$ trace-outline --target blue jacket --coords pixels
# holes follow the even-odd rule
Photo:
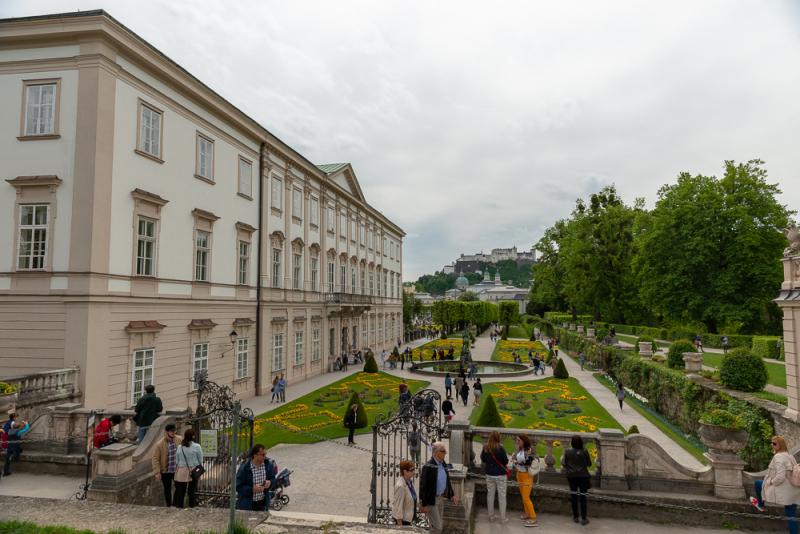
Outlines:
[[[176,454],[177,467],[194,467],[203,464],[203,452],[199,443],[193,442],[189,447],[178,446]]]
[[[30,424],[26,423],[25,427],[21,429],[13,429],[9,430],[8,435],[8,442],[16,441],[20,441],[22,435],[30,429],[29,425]]]
[[[239,469],[237,473],[236,480],[237,500],[236,509],[243,510],[252,510],[253,496],[253,474],[251,461],[247,461]],[[270,490],[274,489],[276,484],[275,467],[274,461],[265,457],[266,467],[266,480],[270,482],[270,487],[265,491],[266,509],[269,510],[270,504]]]

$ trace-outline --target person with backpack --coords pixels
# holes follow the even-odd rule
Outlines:
[[[470,388],[466,380],[465,380],[462,385],[460,390],[460,394],[462,398],[465,407],[467,405]]]
[[[750,502],[761,512],[765,512],[765,501],[772,502],[783,506],[788,522],[790,534],[798,534],[796,515],[797,506],[800,502],[800,487],[794,484],[800,485],[800,473],[793,477],[793,471],[797,464],[794,458],[789,452],[784,438],[780,436],[772,436],[770,443],[774,456],[768,467],[767,474],[764,479],[755,481],[755,489],[756,497],[751,497]]]
[[[135,407],[136,417],[135,415],[134,420],[138,426],[138,444],[141,444],[144,439],[149,428],[158,417],[158,413],[163,411],[163,407],[161,399],[155,395],[155,388],[152,384],[145,387],[145,394],[140,398]]]
[[[534,376],[538,375],[539,367],[541,360],[538,354],[539,353],[536,353],[533,358]]]
[[[7,450],[8,435],[14,422],[19,419],[19,414],[15,413],[9,414],[9,419],[4,423],[3,427],[0,431],[0,449]]]
[[[407,439],[411,458],[415,465],[419,465],[420,463],[421,444],[424,443],[427,447],[428,443],[424,438],[419,430],[416,422],[413,422],[411,431],[409,431]]]
[[[441,408],[445,418],[448,421],[452,419],[451,414],[455,414],[453,407],[451,399],[451,395],[447,395],[446,400],[442,404]]]
[[[7,455],[2,476],[5,477],[11,475],[10,468],[11,462],[20,456],[22,449],[20,444],[21,436],[31,428],[27,422],[23,421],[14,420],[8,433],[7,442]]]

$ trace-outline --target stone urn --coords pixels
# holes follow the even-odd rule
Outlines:
[[[644,360],[651,361],[653,354],[652,346],[652,342],[645,342],[641,341],[643,342],[639,342],[639,353],[640,357]]]
[[[683,353],[683,360],[684,360],[686,369],[689,373],[686,377],[692,380],[699,380],[703,378],[698,373],[702,371],[703,361],[703,354],[692,352],[690,353]]]
[[[578,325],[577,328],[577,332],[579,335],[583,335],[584,333],[584,326],[582,325]]]
[[[594,339],[595,337],[595,329],[593,328],[588,328],[587,331],[587,337],[591,339]]]
[[[16,408],[16,403],[18,396],[18,391],[8,393],[0,394],[0,413],[12,413]]]
[[[572,331],[576,331],[576,323],[575,325],[574,323],[569,325],[569,330]]]
[[[736,453],[747,445],[749,435],[746,430],[724,428],[716,425],[702,424],[697,432],[700,439],[710,450],[704,454],[714,471],[714,478],[715,496],[719,498],[737,500],[744,499],[746,495],[743,485],[742,473],[746,463],[740,459]]]

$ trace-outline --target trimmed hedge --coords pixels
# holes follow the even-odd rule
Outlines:
[[[367,358],[364,365],[363,372],[368,373],[378,373],[379,371],[378,366],[375,360],[374,355],[370,354]]]
[[[628,431],[628,434],[638,434],[640,433],[638,428],[636,425],[632,425]]]
[[[493,395],[489,394],[484,402],[483,408],[476,422],[476,426],[504,428],[506,427],[499,413],[499,411],[494,400]]]
[[[613,324],[617,333],[625,335],[637,335],[637,329],[640,328],[636,326],[626,325]]]
[[[569,374],[567,370],[563,359],[558,359],[558,363],[557,363],[553,373],[554,378],[561,379],[569,379]]]
[[[683,353],[697,352],[693,344],[689,340],[681,340],[675,341],[670,347],[667,354],[667,363],[669,367],[685,367],[685,363],[683,359]]]
[[[774,359],[777,351],[777,342],[780,337],[774,336],[760,336],[756,337],[753,337],[752,351],[763,358]],[[782,343],[781,348],[781,357],[780,359],[785,361],[785,343]]]
[[[610,332],[608,328],[598,328],[596,331],[595,335],[595,339],[602,343],[606,336],[608,336]]]
[[[753,391],[761,391],[767,383],[768,373],[763,358],[746,348],[736,348],[724,355],[721,362],[719,373],[721,383],[735,390],[748,392]]]

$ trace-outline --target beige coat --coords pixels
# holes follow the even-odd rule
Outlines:
[[[154,474],[158,474],[162,472],[166,472],[168,456],[168,445],[165,437],[158,441],[155,447],[152,460],[152,465]],[[174,441],[177,447],[182,443],[182,438],[178,436],[175,436]],[[177,458],[176,460],[176,466],[177,464]]]
[[[406,479],[400,476],[397,481],[394,488],[394,500],[392,510],[392,518],[399,519],[410,522],[413,521],[414,511],[414,502],[411,493],[406,484]]]
[[[782,505],[800,504],[800,487],[796,487],[791,484],[789,479],[791,476],[793,465],[797,462],[787,453],[777,453],[774,457],[769,465],[767,474],[764,479],[762,490],[765,501]]]

